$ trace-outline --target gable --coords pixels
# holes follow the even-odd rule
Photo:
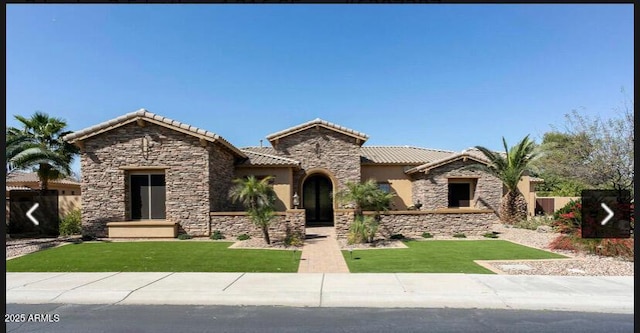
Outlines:
[[[316,119],[269,135],[268,134],[267,138],[273,146],[277,145],[279,140],[305,131],[314,130],[318,131],[322,128],[345,136],[351,139],[355,143],[360,146],[369,138],[366,134],[341,126],[318,118]]]
[[[168,129],[198,138],[203,146],[208,142],[216,143],[231,151],[235,156],[245,158],[245,154],[222,137],[214,133],[158,115],[151,113],[144,109],[139,110],[124,115],[75,132],[65,136],[64,140],[82,147],[83,141],[131,123],[136,123],[139,127],[144,127],[149,123],[164,127]]]

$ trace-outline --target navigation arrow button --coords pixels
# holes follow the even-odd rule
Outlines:
[[[35,203],[32,207],[32,208],[27,211],[26,216],[37,226],[39,225],[39,221],[34,217],[33,217],[32,213],[39,207],[39,203]]]
[[[601,225],[603,226],[614,216],[614,212],[604,203],[601,203],[601,207],[609,214],[601,221]]]

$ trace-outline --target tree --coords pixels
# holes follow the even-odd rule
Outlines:
[[[370,179],[363,183],[347,182],[344,189],[336,193],[336,197],[338,201],[352,203],[354,204],[355,213],[354,220],[350,228],[349,243],[372,242],[377,230],[380,219],[380,212],[388,210],[395,195],[384,191],[379,188],[375,180]],[[373,218],[363,216],[363,210],[372,210],[376,212]]]
[[[71,164],[73,159],[79,152],[79,148],[63,140],[63,137],[72,131],[64,131],[67,125],[65,121],[59,118],[52,117],[42,112],[35,112],[29,119],[19,115],[13,116],[22,124],[22,128],[10,127],[6,129],[6,160],[7,164],[6,173],[16,169],[34,168],[39,178],[39,186],[41,190],[47,190],[49,180],[63,178],[71,175]]]
[[[267,244],[271,244],[269,234],[269,227],[274,217],[274,204],[276,196],[273,188],[270,183],[274,178],[270,175],[259,180],[254,176],[250,176],[245,178],[238,178],[233,181],[235,185],[231,188],[230,197],[232,201],[241,203],[245,208],[250,218],[254,224],[261,228],[265,240]]]
[[[623,109],[619,111],[620,116],[604,120],[599,117],[592,118],[582,115],[575,110],[566,116],[568,134],[576,136],[584,136],[588,138],[589,145],[577,151],[584,159],[583,163],[587,166],[588,173],[581,175],[586,182],[594,187],[619,190],[633,190],[634,178],[634,131],[633,100],[629,103],[625,103]]]
[[[513,147],[509,148],[504,137],[502,138],[503,144],[505,150],[504,154],[492,151],[482,146],[476,146],[475,148],[481,151],[490,163],[487,165],[482,165],[474,164],[474,168],[482,169],[500,179],[508,192],[503,196],[500,211],[500,219],[505,223],[514,223],[526,218],[527,208],[527,203],[522,193],[521,194],[517,187],[519,181],[526,171],[529,171],[530,165],[537,155],[534,142],[529,139],[529,135],[527,135],[517,144]]]
[[[556,128],[551,132],[545,133],[540,147],[542,157],[535,163],[540,175],[547,182],[557,180],[557,184],[551,184],[547,187],[557,186],[557,190],[561,191],[573,188],[577,191],[574,195],[579,195],[579,190],[583,188],[595,188],[633,191],[634,177],[634,117],[633,113],[634,105],[633,100],[626,99],[621,107],[615,109],[617,115],[604,121],[601,117],[588,117],[575,110],[565,115],[566,122],[562,131]]]

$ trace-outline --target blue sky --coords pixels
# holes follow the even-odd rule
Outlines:
[[[409,145],[458,151],[477,145],[500,150],[502,135],[512,144],[528,134],[537,140],[554,125],[563,126],[563,115],[576,108],[589,116],[611,117],[624,101],[623,88],[632,99],[634,89],[633,4],[415,5],[61,5],[7,5],[6,78],[6,117],[8,126],[17,126],[13,114],[29,115],[38,110],[66,119],[70,130],[78,130],[141,108],[217,133],[238,147],[257,146],[266,135],[318,117],[368,134],[370,138],[366,145]]]

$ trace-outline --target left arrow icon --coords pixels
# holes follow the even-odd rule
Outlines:
[[[26,215],[36,226],[40,224],[39,223],[38,220],[31,214],[39,207],[39,203],[35,203],[32,207],[32,208],[27,211]]]

